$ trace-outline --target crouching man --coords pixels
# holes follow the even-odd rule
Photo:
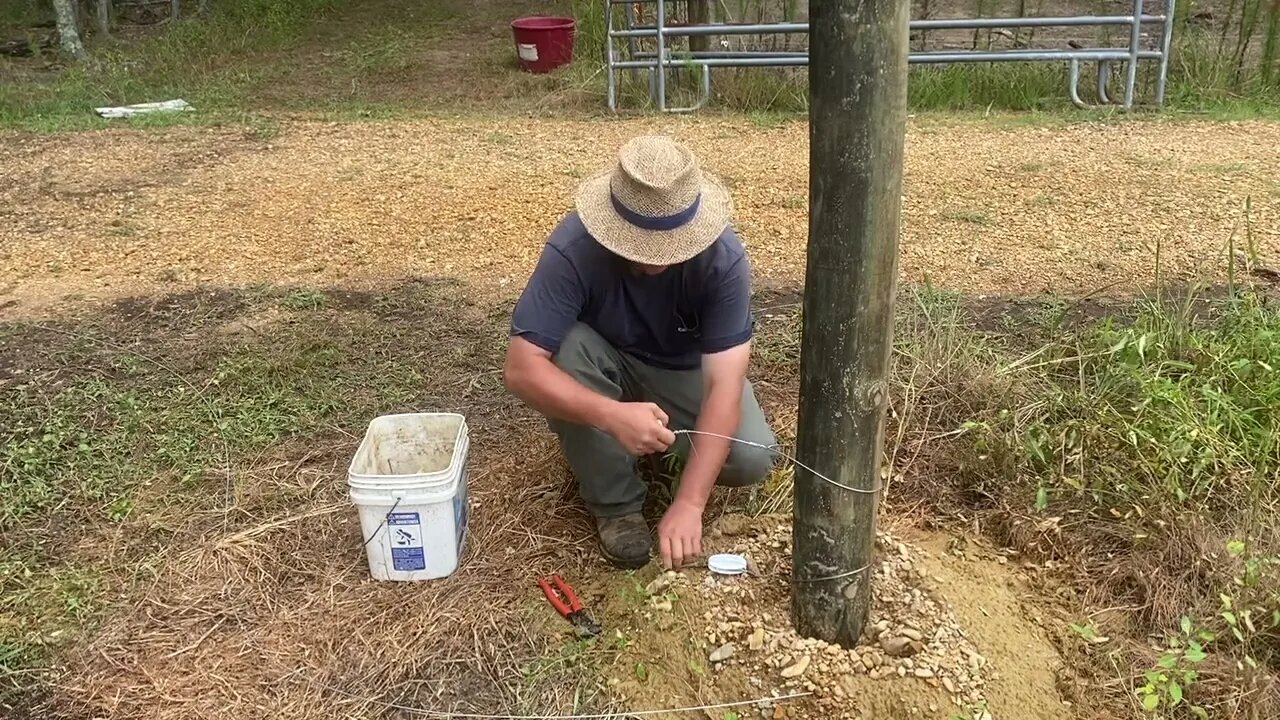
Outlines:
[[[750,301],[751,271],[743,246],[730,226],[732,201],[721,182],[702,171],[690,150],[665,137],[639,137],[624,144],[614,167],[579,186],[575,207],[552,232],[513,314],[504,377],[509,390],[547,417],[576,478],[582,498],[595,517],[603,555],[620,568],[638,568],[650,561],[654,541],[641,511],[647,491],[635,468],[638,456],[673,451],[686,460],[673,500],[656,529],[662,564],[676,568],[702,554],[703,512],[714,485],[743,486],[761,482],[772,469],[774,437],[746,378],[753,328]]]

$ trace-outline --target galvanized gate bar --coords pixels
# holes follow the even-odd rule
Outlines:
[[[1118,16],[1080,16],[1001,18],[966,18],[915,20],[910,23],[910,29],[917,30],[1037,28],[1042,27],[1084,27],[1133,25],[1133,15]],[[809,24],[792,22],[757,24],[735,23],[691,25],[668,25],[663,28],[663,35],[670,36],[734,35],[749,34],[808,34]],[[653,37],[657,26],[649,25],[614,31],[614,37]],[[1163,22],[1167,17],[1162,14],[1144,14],[1139,16],[1140,23],[1152,23]]]
[[[655,97],[660,110],[674,112],[696,109],[710,98],[710,67],[796,67],[808,65],[807,51],[755,51],[733,50],[682,51],[672,59],[666,38],[718,35],[776,35],[809,33],[809,24],[798,22],[667,25],[665,0],[605,0],[607,17],[608,89],[609,108],[616,111],[616,71],[626,69],[649,69],[656,78]],[[911,21],[912,30],[949,30],[1072,27],[1130,26],[1129,43],[1125,48],[973,50],[924,51],[909,54],[909,62],[919,64],[941,64],[975,62],[1070,62],[1069,93],[1075,105],[1087,107],[1078,94],[1079,62],[1098,62],[1098,95],[1103,103],[1111,102],[1106,89],[1109,62],[1126,62],[1124,108],[1131,109],[1135,101],[1138,64],[1142,59],[1159,61],[1154,102],[1158,107],[1164,103],[1175,12],[1175,0],[1168,0],[1163,14],[1144,14],[1144,0],[1133,0],[1133,13],[1129,15],[1003,18],[954,18]],[[704,97],[690,108],[667,108],[666,104],[666,71],[672,67],[701,67]],[[1146,51],[1141,46],[1143,24],[1162,24],[1160,48]],[[634,7],[641,4],[655,5],[655,25],[634,26]],[[612,7],[625,4],[629,29],[614,30]],[[627,38],[632,60],[624,60],[616,57],[613,38]],[[646,38],[656,39],[657,52],[637,50],[636,40]]]
[[[1082,51],[1027,51],[1023,56],[1015,57],[1000,52],[970,51],[916,53],[911,55],[911,63],[934,64],[972,62],[1066,61],[1075,60],[1095,61],[1104,60],[1129,60],[1132,56],[1127,48]],[[666,59],[663,64],[669,68],[675,68],[705,65],[712,67],[771,67],[808,66],[808,55],[791,56],[743,57],[709,57]],[[618,61],[615,66],[621,69],[636,68],[653,68],[656,64],[651,60]],[[1139,59],[1160,59],[1159,51],[1143,51],[1138,54]]]

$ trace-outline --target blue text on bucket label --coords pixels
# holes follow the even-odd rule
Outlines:
[[[419,513],[388,513],[387,519],[393,567],[394,571],[417,571],[426,569],[425,556],[422,539],[421,523]]]

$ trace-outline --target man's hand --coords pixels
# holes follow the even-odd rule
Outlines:
[[[702,552],[702,508],[695,505],[677,500],[668,509],[658,526],[658,534],[662,563],[665,568],[676,569],[700,556]]]
[[[666,413],[656,404],[644,402],[623,402],[615,405],[602,429],[609,433],[630,455],[639,456],[666,451],[675,441],[675,435],[667,426],[669,419]]]

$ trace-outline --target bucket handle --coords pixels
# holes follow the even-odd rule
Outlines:
[[[388,523],[390,514],[394,513],[403,498],[403,491],[394,491],[393,494],[397,499],[391,508],[384,516],[382,521],[369,537],[362,543],[362,547],[365,547],[377,537],[379,533]]]

